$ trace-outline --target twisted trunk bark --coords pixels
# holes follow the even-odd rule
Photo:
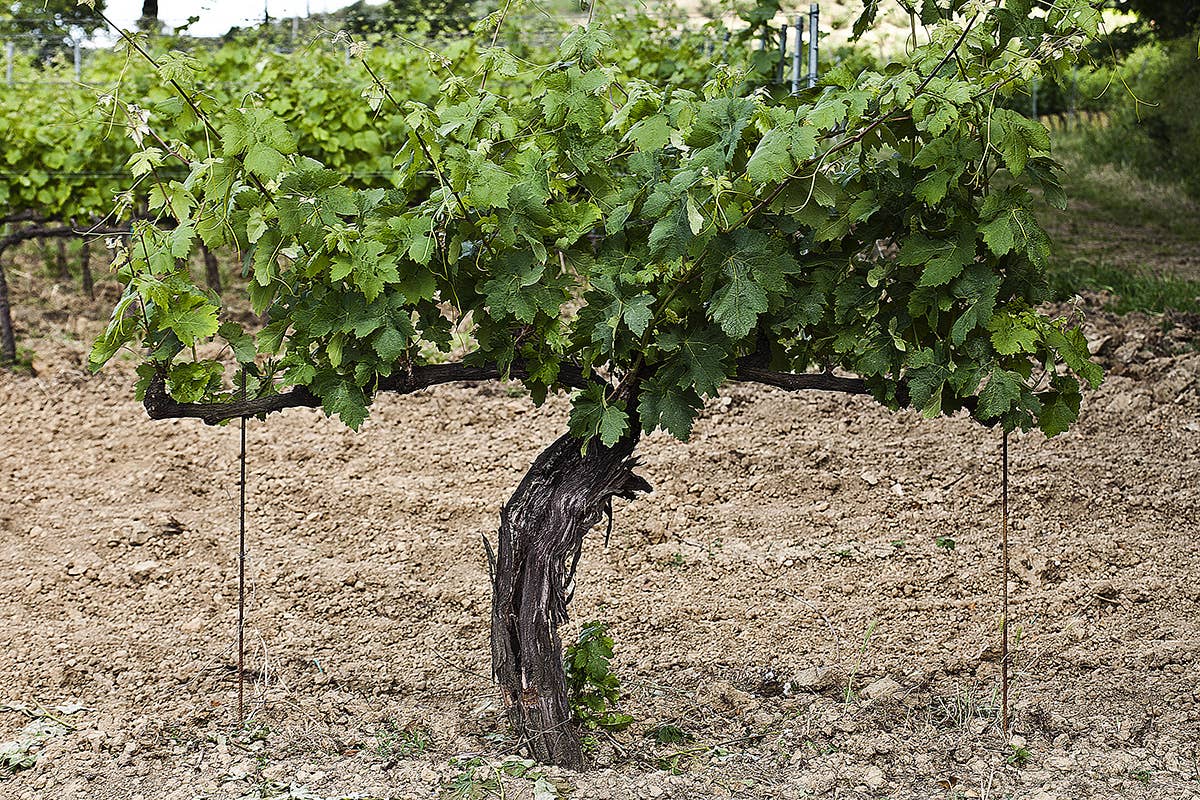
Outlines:
[[[637,493],[651,491],[648,483],[633,472],[637,462],[632,455],[638,439],[636,432],[609,448],[594,439],[582,453],[579,440],[566,434],[540,454],[501,513],[501,523],[493,576],[492,647],[493,673],[500,686],[510,723],[535,760],[579,770],[583,765],[579,733],[573,721],[566,686],[559,627],[566,619],[584,535],[607,515],[611,525],[612,497],[634,498]]]
[[[15,364],[16,356],[15,339],[11,314],[8,287],[3,266],[3,248],[0,248],[0,367]]]

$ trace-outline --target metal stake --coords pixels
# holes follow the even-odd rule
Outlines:
[[[13,72],[14,74],[15,42],[9,41],[6,44],[6,82],[10,87],[14,84]]]
[[[800,91],[802,63],[803,27],[803,17],[798,15],[795,19],[793,48],[792,59],[792,69],[791,90],[794,95]]]
[[[785,24],[780,27],[779,36],[779,58],[776,71],[776,82],[783,83],[785,76],[786,53],[787,47],[787,25]]]
[[[240,493],[239,526],[238,577],[238,621],[237,625],[238,647],[238,724],[244,723],[244,630],[245,608],[244,600],[245,592],[245,550],[246,532],[245,515],[247,490],[246,485],[246,417],[242,416],[240,422]],[[246,394],[246,381],[245,368],[243,365],[242,386],[242,396],[244,401]]]
[[[1001,654],[1001,712],[1002,734],[1007,736],[1009,728],[1009,649],[1008,608],[1009,598],[1008,587],[1009,565],[1008,537],[1009,517],[1008,432],[1004,431],[1002,437],[1002,593],[1002,612],[1001,629],[1002,633]]]
[[[812,88],[816,85],[818,74],[819,4],[811,2],[809,14],[809,58],[808,87]]]

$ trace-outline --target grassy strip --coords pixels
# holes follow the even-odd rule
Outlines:
[[[1052,265],[1048,275],[1053,299],[1067,301],[1080,291],[1102,291],[1111,294],[1111,299],[1106,305],[1106,309],[1119,313],[1137,311],[1161,313],[1170,309],[1200,314],[1200,282],[1155,273],[1147,269],[1133,270],[1077,261],[1068,266],[1060,262]]]
[[[1112,296],[1106,307],[1118,313],[1137,311],[1160,313],[1171,309],[1200,314],[1200,224],[1200,203],[1188,196],[1177,182],[1147,179],[1127,165],[1114,165],[1103,160],[1095,145],[1098,132],[1083,127],[1054,132],[1054,152],[1064,167],[1061,177],[1071,203],[1064,214],[1046,206],[1039,213],[1055,244],[1048,277],[1054,300],[1068,300],[1080,291],[1102,291]]]

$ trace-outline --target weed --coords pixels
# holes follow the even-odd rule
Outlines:
[[[694,736],[678,726],[669,723],[658,725],[646,734],[659,744],[684,744],[694,740]]]
[[[953,551],[956,547],[956,543],[954,539],[948,536],[939,536],[935,538],[935,545],[939,548],[949,551]]]
[[[816,756],[820,756],[829,755],[838,751],[838,746],[831,742],[821,742],[811,739],[805,739],[802,745]]]
[[[1011,751],[1005,758],[1006,763],[1013,766],[1021,767],[1026,765],[1032,759],[1032,754],[1025,746],[1018,744],[1012,744]]]
[[[528,782],[532,796],[538,800],[558,800],[570,792],[571,787],[551,778],[533,761],[514,756],[510,756],[497,762],[488,762],[479,757],[452,760],[452,765],[459,768],[459,772],[442,786],[441,796],[447,800],[480,800],[506,797],[503,777]]]
[[[998,686],[989,696],[981,696],[975,687],[958,690],[954,695],[932,697],[930,705],[930,719],[934,724],[959,729],[966,728],[974,720],[996,720],[999,710]]]
[[[374,734],[375,740],[373,751],[381,760],[392,761],[414,757],[425,753],[433,741],[428,731],[422,727],[405,727],[393,720],[386,720]]]
[[[459,768],[459,772],[444,785],[442,795],[453,800],[479,800],[500,794],[499,777],[495,770],[480,757],[462,760],[454,759],[451,764]]]
[[[610,662],[613,655],[613,641],[604,622],[593,621],[582,625],[577,642],[566,647],[564,665],[573,714],[576,720],[587,729],[622,730],[634,721],[630,715],[613,710],[620,697],[620,680],[610,671]]]
[[[75,727],[62,717],[86,710],[82,705],[69,705],[57,706],[49,710],[31,707],[23,704],[11,704],[3,707],[6,710],[20,712],[32,720],[17,733],[15,740],[0,742],[0,773],[5,772],[15,773],[33,767],[37,762],[39,752],[49,740],[62,736]]]
[[[675,552],[668,561],[665,562],[667,566],[674,567],[682,567],[685,563],[684,556],[679,552]]]
[[[878,625],[878,620],[873,620],[868,626],[866,631],[854,665],[849,675],[844,700],[847,704],[855,700],[856,694],[853,687],[856,677],[868,650],[869,643]]]
[[[37,762],[38,752],[49,740],[65,733],[66,729],[51,720],[36,719],[20,730],[14,740],[0,743],[0,769],[15,773],[22,770],[32,768]]]
[[[1148,785],[1151,781],[1153,773],[1150,769],[1142,769],[1131,772],[1131,777],[1138,782]]]

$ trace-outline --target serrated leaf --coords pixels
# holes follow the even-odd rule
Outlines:
[[[624,435],[629,426],[629,416],[622,405],[612,404],[604,409],[599,421],[598,434],[601,441],[604,445],[612,447]]]
[[[253,142],[246,151],[244,163],[248,171],[264,180],[271,180],[278,176],[287,166],[287,162],[283,155],[269,145],[261,142]]]
[[[168,373],[167,388],[170,395],[178,401],[187,403],[196,402],[203,398],[211,384],[218,380],[224,369],[223,365],[216,361],[184,362],[173,365]]]
[[[641,120],[631,127],[625,138],[633,142],[639,150],[648,151],[659,150],[665,147],[674,131],[666,116],[659,114]]]
[[[327,416],[337,415],[343,423],[354,430],[358,430],[368,415],[365,396],[360,388],[352,383],[345,381],[338,381],[321,397],[323,410]]]
[[[246,333],[240,324],[233,322],[225,322],[218,327],[218,334],[229,343],[236,360],[240,363],[249,363],[254,361],[257,353],[254,337]]]
[[[963,270],[974,258],[974,231],[964,229],[956,239],[950,240],[932,239],[921,234],[913,235],[903,242],[899,255],[899,263],[908,266],[923,266],[919,286],[939,286],[948,283],[960,274]]]
[[[202,297],[191,295],[183,298],[175,305],[164,311],[161,321],[161,327],[172,330],[185,347],[191,347],[197,341],[211,336],[217,333],[219,325],[217,320],[218,308]]]
[[[1042,406],[1038,419],[1039,427],[1047,437],[1052,437],[1068,430],[1078,417],[1081,399],[1078,390],[1072,391],[1068,388],[1062,391],[1058,391],[1041,396]]]
[[[703,405],[701,399],[692,388],[680,389],[659,382],[645,385],[639,398],[638,411],[643,426],[647,433],[661,427],[679,440],[685,442],[689,439],[692,426]]]
[[[1018,375],[1000,367],[995,367],[990,374],[987,384],[979,394],[976,415],[980,420],[990,420],[1008,413],[1021,397],[1022,383]]]
[[[720,276],[709,307],[709,315],[733,340],[744,338],[753,329],[760,314],[769,309],[768,292],[782,292],[786,287],[783,276],[798,271],[798,265],[781,241],[762,232],[741,230],[731,237],[724,236],[714,241],[706,255],[706,265],[720,266]]]
[[[1045,342],[1054,349],[1071,370],[1084,379],[1090,388],[1096,389],[1102,382],[1105,375],[1101,366],[1092,362],[1085,335],[1078,329],[1067,329],[1058,324],[1048,326],[1044,334]]]
[[[1014,249],[1015,241],[1009,215],[1005,214],[979,226],[979,230],[989,249],[997,256],[1002,256]]]
[[[758,185],[777,183],[785,179],[794,167],[794,162],[791,150],[791,136],[788,130],[781,128],[776,128],[767,132],[760,141],[746,165],[746,173],[752,182]]]
[[[989,322],[987,327],[991,334],[990,339],[997,352],[1004,356],[1010,356],[1020,352],[1036,352],[1037,332],[1024,324],[1020,319],[1008,314],[996,314]]]
[[[726,361],[728,354],[720,333],[711,329],[704,329],[697,331],[682,332],[675,330],[665,332],[659,339],[659,345],[664,351],[673,354],[681,368],[677,385],[681,388],[693,387],[700,396],[715,396],[719,387],[729,374]]]
[[[641,337],[647,328],[653,316],[652,307],[655,298],[646,292],[633,298],[626,303],[622,315],[626,325],[635,336]]]
[[[372,341],[372,347],[381,360],[388,363],[396,361],[407,352],[409,341],[408,337],[394,327],[388,326],[378,332]]]

